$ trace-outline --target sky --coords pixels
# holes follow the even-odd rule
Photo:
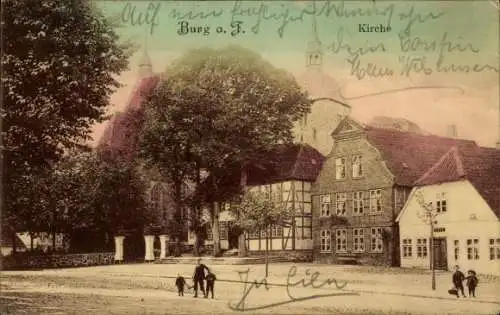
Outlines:
[[[110,113],[123,109],[138,79],[136,69],[143,50],[147,50],[152,62],[154,72],[164,72],[172,61],[190,49],[206,46],[216,48],[231,45],[239,45],[256,51],[272,64],[298,75],[305,70],[305,54],[307,42],[314,38],[312,24],[316,21],[318,37],[322,44],[324,59],[322,69],[339,83],[342,94],[353,109],[352,116],[365,123],[375,116],[403,117],[412,121],[428,132],[444,135],[449,124],[457,125],[459,138],[473,139],[482,146],[494,146],[500,137],[499,70],[499,7],[494,1],[367,1],[190,1],[99,1],[95,3],[108,18],[120,21],[121,26],[117,31],[121,39],[134,41],[140,49],[129,59],[129,71],[124,72],[118,79],[124,86],[111,97]],[[99,140],[106,123],[94,126],[93,132],[94,142]],[[366,26],[380,26],[386,27],[387,32],[363,32]],[[201,32],[182,34],[181,25],[201,28]]]

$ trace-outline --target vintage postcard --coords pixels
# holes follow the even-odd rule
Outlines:
[[[2,101],[1,314],[436,314],[500,314],[500,198],[499,1],[384,1],[380,0],[324,1],[178,1],[4,0],[2,6]]]

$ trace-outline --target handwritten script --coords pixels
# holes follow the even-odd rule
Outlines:
[[[240,278],[244,284],[242,296],[236,303],[229,302],[228,306],[231,310],[240,311],[254,311],[260,309],[275,307],[281,305],[308,300],[312,299],[339,296],[355,296],[359,294],[352,292],[342,291],[347,285],[347,281],[339,283],[334,278],[327,278],[322,280],[318,279],[321,273],[317,271],[312,272],[310,269],[306,269],[302,277],[297,275],[297,266],[292,266],[289,270],[287,277],[286,284],[273,285],[268,283],[267,278],[252,281],[248,281],[250,269],[244,271],[238,272]],[[255,306],[249,305],[248,300],[250,293],[257,294],[266,294],[267,291],[271,290],[271,286],[285,287],[286,292],[288,299],[272,303],[257,305]],[[315,294],[297,297],[292,294],[292,288],[310,288],[306,292],[310,293],[311,289],[332,288],[332,283],[339,292],[323,294]]]
[[[482,62],[480,46],[446,29],[446,22],[443,18],[451,20],[457,18],[440,9],[417,9],[414,5],[377,2],[359,4],[358,2],[331,1],[311,2],[306,5],[300,5],[292,3],[275,3],[267,1],[256,2],[236,0],[231,5],[215,8],[208,6],[198,6],[185,9],[181,6],[168,6],[169,12],[163,16],[173,20],[179,26],[177,32],[178,36],[187,35],[242,36],[261,33],[265,22],[266,32],[276,30],[278,37],[283,38],[288,28],[295,23],[310,22],[313,17],[328,23],[328,32],[322,32],[327,52],[344,59],[350,71],[350,75],[359,80],[397,76],[410,77],[416,75],[428,76],[438,73],[460,73],[499,72],[498,66]],[[152,34],[160,23],[161,2],[150,2],[140,10],[129,2],[124,5],[122,12],[122,22],[135,26],[147,26]],[[369,36],[361,32],[352,33],[360,19],[375,19],[389,31],[382,40],[379,36]],[[227,25],[216,26],[213,32],[203,22],[228,20]],[[389,62],[381,63],[379,58],[384,55],[390,55]],[[434,31],[422,32],[421,27],[426,27]]]

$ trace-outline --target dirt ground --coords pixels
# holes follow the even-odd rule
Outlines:
[[[1,314],[297,314],[446,314],[500,314],[500,284],[498,278],[481,278],[477,298],[457,298],[447,294],[451,274],[446,272],[437,273],[437,291],[430,290],[429,274],[423,271],[408,270],[393,268],[335,266],[298,264],[271,264],[267,290],[265,285],[250,288],[252,281],[260,282],[264,275],[264,267],[260,265],[248,266],[238,266],[224,265],[210,266],[217,276],[215,299],[193,298],[193,290],[187,290],[184,297],[179,297],[174,286],[175,276],[182,273],[190,283],[193,266],[184,265],[135,264],[52,270],[2,272],[1,283]],[[248,275],[246,286],[240,280]],[[249,293],[244,299],[244,290]],[[345,282],[345,287],[337,289]]]

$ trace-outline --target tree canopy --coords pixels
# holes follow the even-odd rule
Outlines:
[[[149,98],[146,104],[145,124],[142,130],[140,145],[143,157],[151,164],[159,166],[171,181],[195,180],[195,191],[204,188],[215,191],[214,185],[201,186],[197,177],[201,169],[207,170],[209,174],[214,175],[228,166],[250,160],[257,154],[268,150],[280,143],[287,143],[293,140],[292,128],[294,123],[309,111],[310,103],[291,74],[274,67],[255,52],[239,47],[234,46],[221,49],[211,49],[207,48],[191,50],[175,61],[167,68],[165,76]]]
[[[3,8],[4,42],[2,58],[3,76],[2,138],[4,205],[7,214],[3,221],[12,227],[20,221],[16,216],[26,203],[34,204],[33,195],[28,193],[36,181],[33,177],[43,170],[51,167],[62,155],[65,150],[79,145],[88,139],[93,124],[102,120],[111,95],[120,85],[116,78],[127,66],[127,59],[131,51],[126,43],[120,44],[112,22],[108,21],[88,0],[14,1],[5,1]]]

